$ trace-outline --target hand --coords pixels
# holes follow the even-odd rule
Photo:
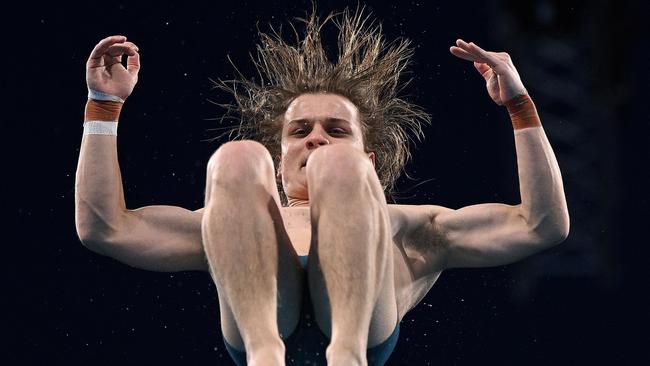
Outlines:
[[[458,38],[455,46],[450,47],[450,51],[453,55],[466,60],[473,61],[475,67],[478,71],[485,79],[488,92],[493,101],[497,104],[501,105],[517,96],[527,94],[519,75],[511,60],[510,56],[504,52],[489,52],[484,50],[472,42],[468,43]]]
[[[94,48],[86,64],[86,79],[88,88],[125,99],[131,94],[138,80],[138,74],[140,67],[139,49],[136,45],[130,42],[126,42],[126,37],[122,36],[110,36],[100,41]],[[128,55],[127,64],[126,69],[122,64],[122,57],[124,54]]]

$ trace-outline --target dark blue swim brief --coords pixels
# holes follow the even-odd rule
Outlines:
[[[315,322],[315,318],[311,301],[308,291],[304,291],[301,317],[295,331],[289,337],[284,340],[286,353],[286,360],[287,364],[300,365],[326,365],[325,349],[329,344],[329,338],[323,333]],[[394,330],[387,340],[376,346],[367,349],[367,354],[368,366],[380,366],[384,365],[393,351],[397,343],[400,329],[398,316],[398,321]],[[246,353],[238,350],[229,345],[224,339],[226,349],[234,361],[238,366],[242,366],[246,365]],[[301,264],[306,270],[308,256],[299,256]]]

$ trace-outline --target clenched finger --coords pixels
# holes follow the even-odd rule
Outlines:
[[[112,57],[118,57],[123,55],[126,54],[130,56],[134,55],[135,53],[136,52],[134,48],[128,45],[120,44],[115,44],[111,46],[106,50],[105,54]]]
[[[126,41],[126,36],[116,35],[115,36],[111,36],[103,39],[95,46],[90,55],[88,61],[89,64],[94,63],[92,64],[101,62],[102,57],[107,50],[113,45],[118,43],[122,43]]]
[[[138,73],[140,68],[140,57],[139,53],[136,52],[133,56],[129,56],[127,60],[127,71],[132,75],[137,76]]]
[[[488,65],[484,63],[474,62],[474,66],[477,70],[486,80],[487,81],[488,80],[490,76],[488,73],[491,69]]]

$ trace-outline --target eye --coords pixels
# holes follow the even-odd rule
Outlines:
[[[302,129],[298,129],[294,130],[291,134],[294,135],[300,134],[304,134],[305,131]]]
[[[346,131],[340,128],[335,128],[331,130],[333,132],[331,133],[338,134],[345,134],[346,132]]]

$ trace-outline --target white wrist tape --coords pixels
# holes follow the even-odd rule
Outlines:
[[[88,91],[88,98],[90,99],[104,101],[110,101],[124,103],[125,100],[122,99],[117,96],[104,93],[100,91],[94,90],[89,88]]]
[[[82,135],[112,135],[117,136],[118,122],[114,121],[113,122],[101,121],[88,121],[83,123],[84,130]]]

